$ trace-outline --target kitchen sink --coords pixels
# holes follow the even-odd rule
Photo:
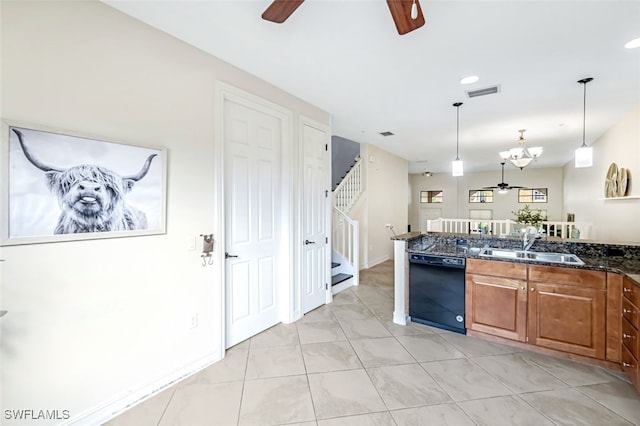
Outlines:
[[[495,248],[485,247],[479,251],[479,256],[488,257],[510,259],[518,259],[541,262],[559,263],[563,264],[582,265],[585,263],[580,258],[573,254],[563,253],[550,253],[530,251],[516,250]]]

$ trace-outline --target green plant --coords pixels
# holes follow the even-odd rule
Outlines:
[[[523,208],[516,211],[511,212],[516,216],[514,221],[526,225],[530,225],[539,228],[543,221],[547,220],[546,216],[542,214],[542,210],[538,209],[533,212],[528,204],[523,207]]]

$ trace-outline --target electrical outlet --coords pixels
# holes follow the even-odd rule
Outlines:
[[[195,251],[196,249],[196,237],[194,236],[189,236],[185,237],[185,249],[188,251]]]
[[[190,317],[190,324],[189,328],[192,329],[194,329],[198,327],[198,314],[196,313]]]

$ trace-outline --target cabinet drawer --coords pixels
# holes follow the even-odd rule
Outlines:
[[[633,384],[635,388],[640,390],[639,387],[639,373],[637,360],[633,357],[624,345],[622,347],[622,367],[625,372]]]
[[[557,284],[569,285],[584,288],[591,288],[599,290],[606,290],[606,273],[601,271],[597,271],[563,267],[558,267],[534,265],[529,265],[529,281],[546,282]]]
[[[623,297],[622,302],[622,307],[623,317],[627,319],[631,325],[633,325],[636,329],[640,329],[640,314],[638,308],[627,299]]]
[[[625,276],[623,280],[623,296],[627,298],[630,301],[637,306],[640,306],[640,288],[629,278]]]
[[[622,342],[623,344],[630,352],[637,360],[639,351],[638,348],[638,331],[625,319],[623,319],[622,324]]]
[[[466,272],[500,277],[518,279],[523,280],[527,279],[527,264],[507,262],[473,259],[467,259],[466,268]]]

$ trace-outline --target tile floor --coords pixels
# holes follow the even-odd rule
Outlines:
[[[332,304],[320,307],[293,324],[280,324],[230,349],[224,359],[124,413],[106,424],[110,426],[180,425],[185,426],[210,425],[357,425],[509,425],[640,425],[640,398],[622,375],[599,368],[559,359],[417,324],[401,326],[392,323],[393,296],[392,277],[393,262],[389,261],[361,273],[361,285],[338,294]]]

